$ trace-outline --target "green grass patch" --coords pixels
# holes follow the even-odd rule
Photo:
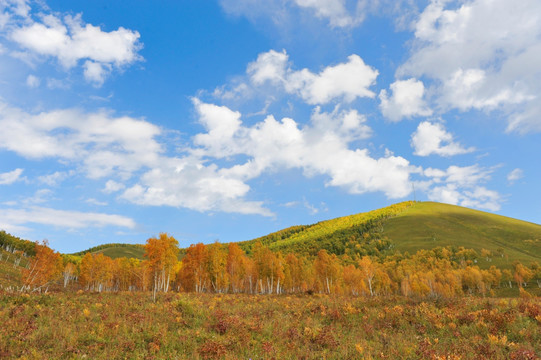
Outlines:
[[[529,264],[534,261],[541,261],[541,225],[531,223],[489,213],[452,205],[430,202],[419,202],[392,218],[388,219],[384,225],[384,233],[399,251],[412,254],[421,249],[426,249],[449,246],[470,248],[480,252],[483,248],[491,251],[495,254],[487,261],[483,259],[478,259],[478,266],[487,268],[493,265],[503,268],[510,267],[514,261],[519,261],[524,264]],[[499,248],[503,249],[503,257],[497,254]]]

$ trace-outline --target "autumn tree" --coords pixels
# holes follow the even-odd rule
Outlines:
[[[247,270],[245,264],[246,266],[246,255],[239,245],[235,243],[230,243],[228,246],[228,251],[226,265],[226,270],[230,281],[231,287],[233,293],[238,293],[244,286],[244,282]]]
[[[206,270],[207,270],[210,282],[214,292],[226,292],[229,285],[229,277],[226,270],[227,260],[227,253],[223,245],[216,241],[216,242],[208,246],[207,247],[207,255],[205,265]]]
[[[115,270],[115,263],[111,258],[100,253],[96,254],[87,253],[81,261],[80,268],[79,281],[82,286],[86,287],[87,290],[100,292],[110,290],[112,290]]]
[[[358,296],[367,292],[368,291],[363,280],[363,274],[360,269],[351,264],[343,268],[343,278],[346,289],[346,291],[352,295]]]
[[[178,254],[179,250],[178,246],[178,242],[174,237],[170,236],[166,233],[160,233],[158,237],[149,238],[144,247],[145,251],[144,256],[148,261],[147,264],[152,275],[153,282],[152,287],[154,294],[158,291],[168,292],[171,278],[174,273],[173,270],[175,265],[178,261]]]
[[[60,254],[48,247],[47,241],[43,241],[40,245],[37,241],[35,244],[35,255],[30,260],[27,269],[23,269],[23,283],[28,288],[39,289],[50,284],[50,282],[54,280],[61,274],[63,267],[62,260]]]
[[[320,250],[317,255],[316,259],[314,261],[314,268],[317,278],[319,284],[324,288],[326,293],[330,294],[339,278],[340,274],[340,266],[337,258],[335,254],[329,255],[326,250]]]
[[[257,275],[259,288],[261,293],[272,293],[275,291],[279,294],[281,287],[280,282],[283,281],[284,276],[283,269],[283,261],[281,255],[273,252],[266,246],[263,246],[259,241],[254,245],[253,254],[253,258],[255,269]]]
[[[64,288],[68,285],[70,281],[73,281],[76,277],[77,268],[76,267],[73,263],[69,262],[63,267],[62,271]]]
[[[365,256],[360,260],[358,262],[358,266],[361,271],[363,275],[363,279],[365,280],[371,296],[374,296],[374,292],[373,281],[376,274],[377,263],[374,263],[369,256]]]
[[[284,288],[289,292],[299,292],[306,291],[308,286],[307,281],[308,274],[306,270],[305,259],[301,257],[300,258],[294,254],[290,253],[285,257],[284,276]]]
[[[534,274],[531,270],[519,262],[514,263],[514,271],[513,275],[518,287],[522,287],[526,286],[528,281],[532,278],[533,278]]]
[[[182,260],[181,278],[183,283],[182,286],[187,290],[194,290],[198,293],[206,290],[208,283],[208,273],[205,266],[208,253],[207,247],[201,243],[193,244],[187,249],[186,254]]]
[[[537,262],[532,262],[530,266],[530,268],[535,278],[539,288],[541,288],[541,265]]]

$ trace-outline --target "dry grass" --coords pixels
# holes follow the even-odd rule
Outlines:
[[[149,294],[139,293],[104,294],[64,293],[37,295],[0,293],[0,358],[48,359],[324,359],[537,359],[541,351],[541,300],[464,298],[449,300],[415,300],[402,298],[372,299],[320,296],[278,296],[167,294],[152,302]]]

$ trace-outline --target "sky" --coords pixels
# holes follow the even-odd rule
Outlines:
[[[368,211],[406,200],[439,201],[541,223],[541,2],[534,0],[512,2],[507,0],[429,1],[401,0],[298,0],[102,1],[0,0],[0,229],[32,241],[47,240],[53,249],[67,254],[105,243],[142,243],[164,231],[175,237],[183,248],[192,244],[249,240],[283,228]]]

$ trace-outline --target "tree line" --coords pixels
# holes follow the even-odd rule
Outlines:
[[[514,262],[512,269],[502,269],[492,266],[488,269],[482,269],[475,264],[479,254],[473,249],[441,247],[430,250],[421,250],[412,255],[396,253],[385,257],[337,255],[322,249],[314,256],[274,251],[260,242],[254,243],[249,256],[237,243],[221,244],[217,242],[207,245],[201,243],[192,245],[185,250],[185,255],[179,260],[178,240],[162,232],[158,237],[149,238],[144,246],[144,260],[129,258],[113,259],[100,253],[96,254],[86,253],[83,257],[63,256],[49,248],[46,243],[35,244],[35,253],[23,271],[24,288],[28,290],[42,290],[54,283],[69,289],[77,288],[87,291],[151,291],[154,296],[159,292],[177,291],[223,293],[275,294],[321,293],[332,294],[348,294],[356,296],[377,296],[399,294],[405,296],[438,296],[449,297],[470,294],[491,295],[494,288],[503,287],[519,287],[522,294],[527,283],[535,279],[541,288],[541,266],[536,262],[527,266],[518,262]],[[482,255],[488,258],[493,255],[486,250]]]

